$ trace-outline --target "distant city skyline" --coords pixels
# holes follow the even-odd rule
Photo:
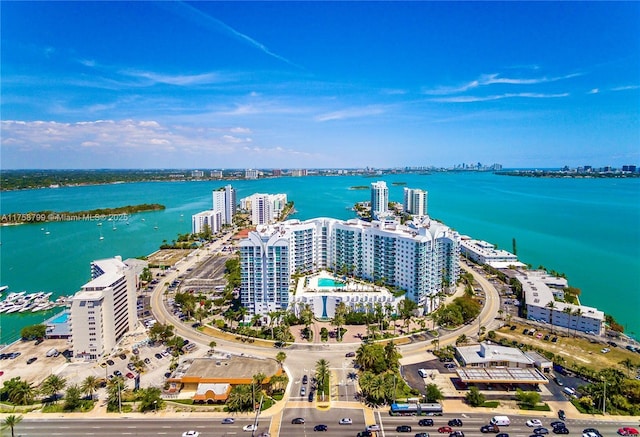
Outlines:
[[[2,2],[0,168],[112,168],[265,169],[449,167],[462,163],[501,163],[505,168],[620,167],[640,164],[640,3],[634,2],[194,2]]]

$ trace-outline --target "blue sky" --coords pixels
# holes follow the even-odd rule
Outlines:
[[[617,166],[640,163],[640,3],[512,2],[323,2],[188,2],[1,2],[1,168],[270,168],[448,166],[464,162],[501,163],[506,167]]]

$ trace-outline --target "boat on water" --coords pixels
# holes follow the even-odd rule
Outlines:
[[[27,294],[28,293],[24,292],[10,293],[5,300],[0,302],[0,313],[10,314],[18,312],[20,313],[44,311],[52,308],[56,306],[66,305],[66,298],[60,297],[54,302],[50,301],[50,297],[52,296],[53,292],[39,292]]]
[[[10,287],[6,286],[0,286],[0,293],[4,292],[5,291]]]

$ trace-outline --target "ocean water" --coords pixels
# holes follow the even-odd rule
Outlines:
[[[178,233],[191,232],[191,214],[211,207],[213,190],[230,182],[236,189],[239,199],[255,193],[286,193],[295,204],[296,218],[305,219],[323,216],[345,219],[354,217],[351,207],[358,201],[368,200],[369,191],[349,188],[381,180],[388,182],[390,200],[402,202],[402,185],[393,186],[393,182],[405,182],[407,187],[427,189],[429,214],[465,235],[491,242],[512,251],[512,239],[516,238],[518,259],[535,267],[541,265],[566,274],[570,284],[582,290],[581,303],[596,307],[615,317],[631,335],[640,334],[640,284],[640,179],[554,179],[498,176],[490,173],[437,173],[429,175],[405,174],[372,178],[356,176],[328,177],[276,178],[250,181],[156,182],[30,190],[0,193],[0,214],[41,210],[72,211],[146,203],[161,203],[167,207],[164,211],[143,213],[131,216],[128,221],[103,221],[101,227],[93,220],[0,227],[0,285],[9,285],[9,291],[52,291],[54,296],[74,294],[90,277],[89,264],[92,260],[119,255],[125,258],[151,254],[164,242],[174,240]],[[0,314],[0,343],[18,339],[20,329],[29,324],[38,323],[55,312],[40,314]]]

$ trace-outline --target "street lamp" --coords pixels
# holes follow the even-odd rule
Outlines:
[[[154,413],[157,413],[157,400],[155,400],[153,401],[154,407]]]

